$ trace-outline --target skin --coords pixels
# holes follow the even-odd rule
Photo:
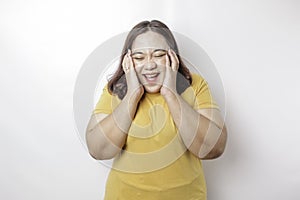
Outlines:
[[[166,101],[173,119],[178,129],[182,139],[188,150],[201,159],[211,159],[219,157],[224,151],[227,138],[227,133],[225,125],[220,113],[217,109],[204,109],[194,110],[176,91],[176,76],[179,65],[179,61],[174,51],[169,49],[169,47],[163,36],[151,31],[149,31],[138,36],[133,42],[132,47],[125,56],[122,62],[123,69],[125,73],[128,88],[127,93],[122,101],[114,111],[110,114],[96,114],[92,115],[86,132],[87,144],[91,155],[97,159],[108,159],[112,158],[120,152],[126,141],[128,131],[137,108],[138,103],[144,92],[153,93],[160,93]],[[146,78],[151,74],[155,74],[157,78]]]
[[[157,33],[150,31],[145,33],[138,36],[134,41],[132,45],[132,56],[136,73],[140,82],[148,93],[155,93],[160,92],[161,87],[163,83],[165,77],[166,67],[166,59],[167,51],[169,47],[163,36]],[[158,73],[156,80],[154,82],[148,81],[145,75],[150,74],[155,74]]]

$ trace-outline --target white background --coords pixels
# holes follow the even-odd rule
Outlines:
[[[61,200],[65,199],[80,200],[84,199],[91,200],[102,199],[107,175],[109,170],[92,159],[84,149],[77,134],[73,118],[73,93],[76,77],[84,61],[93,50],[103,42],[115,35],[127,31],[134,25],[143,20],[159,19],[164,22],[173,30],[191,38],[203,48],[215,64],[223,80],[226,96],[227,124],[229,135],[226,151],[222,157],[216,160],[204,162],[208,188],[208,200],[250,200],[281,199],[296,200],[300,198],[300,151],[299,147],[300,139],[299,117],[300,107],[299,80],[300,48],[300,2],[295,0],[270,0],[234,1],[230,0],[190,1],[160,0],[142,1],[138,0],[116,1],[39,1],[1,0],[0,5],[0,89],[1,93],[0,116],[1,123],[0,154],[0,199],[13,200],[19,199],[30,200]]]

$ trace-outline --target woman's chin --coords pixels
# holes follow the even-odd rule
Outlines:
[[[157,85],[159,84],[155,85],[150,85],[152,86],[148,85],[144,85],[145,90],[146,92],[151,94],[160,93],[161,85]]]

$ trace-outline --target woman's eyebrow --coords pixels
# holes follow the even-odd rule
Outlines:
[[[154,53],[160,51],[167,52],[167,50],[163,49],[156,49],[152,52]],[[132,56],[138,54],[145,54],[142,52],[135,52],[131,54]]]
[[[143,52],[142,52],[135,52],[130,55],[143,54]]]
[[[155,49],[154,52],[160,51],[167,52],[167,50],[163,49]]]

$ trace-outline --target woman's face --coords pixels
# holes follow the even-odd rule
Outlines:
[[[167,51],[169,47],[164,37],[157,33],[152,31],[148,31],[148,32],[141,34],[133,41],[132,48],[132,58],[134,63],[138,78],[145,88],[146,92],[151,93],[159,93],[165,76],[166,64],[166,57]]]

